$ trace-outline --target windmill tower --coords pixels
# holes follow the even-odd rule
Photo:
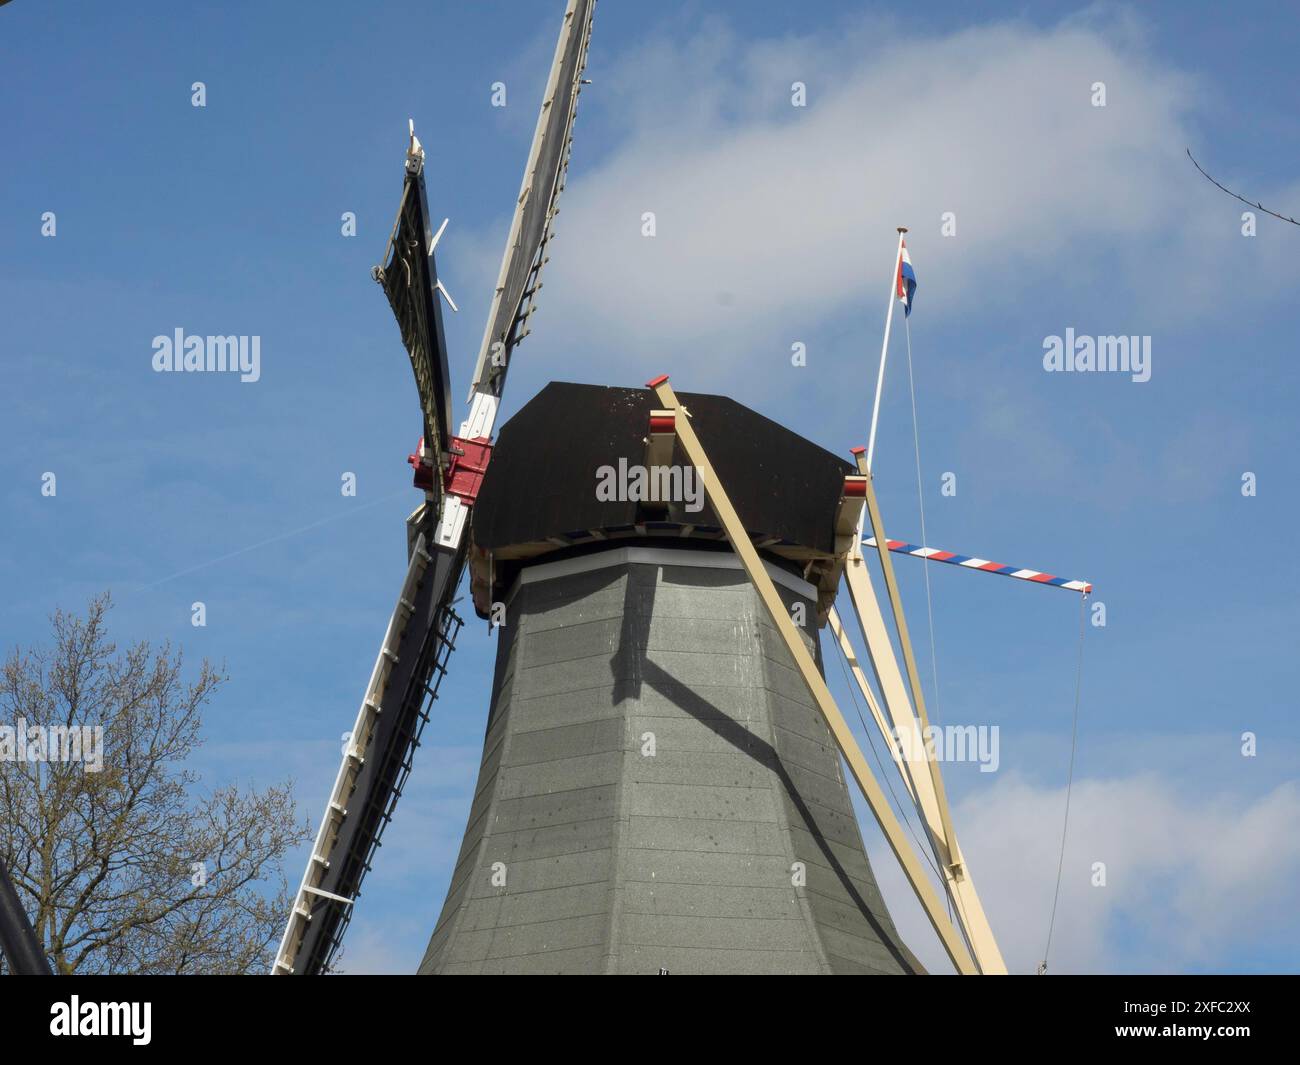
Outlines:
[[[599,470],[689,470],[679,451],[654,455],[651,391],[552,383],[503,426],[474,509],[471,583],[478,612],[502,619],[480,777],[447,898],[419,971],[423,973],[907,973],[920,968],[897,934],[867,860],[834,743],[708,503],[682,490],[663,499],[598,498]],[[747,528],[765,546],[764,562],[811,653],[839,577],[847,537],[835,527],[852,466],[723,396],[689,395],[683,399],[709,434],[717,470],[741,500]]]
[[[551,383],[493,435],[510,363],[532,315],[567,167],[595,0],[569,0],[461,424],[454,436],[442,303],[456,308],[438,277],[435,249],[448,221],[434,230],[424,182],[424,151],[411,129],[397,220],[375,278],[384,288],[411,361],[423,416],[423,439],[410,460],[425,501],[407,518],[408,566],[273,965],[275,974],[328,972],[401,791],[462,622],[452,607],[466,569],[475,612],[494,625],[498,647],[479,778],[449,890],[419,968],[422,973],[589,972],[913,973],[921,969],[894,927],[866,857],[843,769],[861,792],[954,967],[961,973],[1006,972],[955,834],[938,764],[913,737],[929,726],[890,552],[983,563],[887,538],[863,450],[852,465],[723,396],[677,395],[664,376],[635,389]],[[825,628],[842,651],[919,816],[928,855],[918,856],[821,676],[820,630]],[[844,582],[875,684],[867,679],[834,604]],[[890,634],[862,550],[874,547],[894,624]],[[1085,591],[1091,586],[987,562],[981,568]]]

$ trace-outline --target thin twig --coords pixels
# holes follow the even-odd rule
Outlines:
[[[1195,159],[1188,148],[1186,153],[1200,173],[1215,186],[1236,199],[1271,216],[1300,227],[1300,222],[1294,218],[1286,216],[1265,207],[1260,203],[1253,202],[1227,188],[1205,171]]]

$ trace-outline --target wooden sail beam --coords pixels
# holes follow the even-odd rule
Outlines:
[[[648,382],[663,408],[675,412],[675,430],[689,461],[695,467],[717,517],[810,692],[848,766],[955,968],[962,974],[976,974],[979,970],[961,934],[948,918],[943,902],[928,878],[924,865],[913,849],[832,696],[810,652],[804,644],[756,550],[691,425],[689,413],[681,406],[665,375]]]

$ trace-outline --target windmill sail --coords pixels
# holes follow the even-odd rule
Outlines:
[[[423,416],[425,463],[431,467],[425,503],[408,518],[409,566],[340,765],[272,970],[279,974],[328,972],[352,915],[353,906],[411,768],[411,760],[461,623],[451,606],[466,565],[465,522],[474,499],[443,488],[443,473],[466,442],[450,435],[449,375],[434,250],[439,235],[432,233],[423,177],[424,153],[412,132],[398,217],[382,265],[374,270],[397,320],[413,368]],[[474,378],[471,412],[459,436],[479,438],[491,436],[510,351],[526,331],[570,148],[572,127],[590,33],[594,0],[569,0]],[[501,340],[500,357],[491,357],[494,338]]]
[[[528,331],[527,323],[533,311],[559,196],[563,189],[572,140],[572,131],[590,37],[595,0],[569,0],[520,190],[468,397],[474,407],[460,434],[471,438],[490,435],[513,349]]]
[[[412,129],[406,164],[406,177],[397,217],[382,266],[376,267],[372,275],[382,285],[395,317],[414,372],[424,420],[424,441],[440,455],[448,448],[451,414],[451,395],[448,362],[434,250],[436,239],[431,226],[424,177],[424,154]]]

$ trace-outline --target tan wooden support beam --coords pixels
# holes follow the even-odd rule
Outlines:
[[[919,743],[919,734],[900,669],[860,549],[850,553],[845,572],[851,600],[865,639],[870,659],[895,735],[905,738],[902,752],[905,762],[901,776],[920,808],[957,913],[983,974],[1004,974],[1005,965],[985,915],[972,878],[956,841],[950,846],[944,837],[931,775],[927,767],[915,764],[926,757],[924,752],[914,759]],[[958,880],[951,869],[955,865],[963,869],[964,877]]]
[[[917,713],[914,719],[861,550],[860,544],[854,544],[846,568],[846,578],[881,689],[897,734],[916,733],[918,717],[920,721],[919,741],[930,726],[889,550],[884,546],[882,566]],[[926,746],[926,769],[917,769],[908,757],[910,774],[920,806],[943,867],[945,881],[982,973],[1005,974],[1007,969],[965,863],[954,830],[938,761]],[[856,453],[859,470],[867,476],[866,509],[878,545],[887,544],[874,487],[862,453]],[[904,740],[904,756],[910,755],[919,744]]]
[[[866,508],[881,554],[882,568],[915,708],[924,739],[930,727],[926,706],[890,554],[870,473],[867,469],[864,455],[860,451],[856,456],[860,472],[866,476]],[[950,846],[955,838],[944,786],[937,758],[930,756],[927,760],[936,797],[945,842]],[[964,874],[957,862],[952,860],[954,874],[959,881]]]
[[[946,845],[928,770],[920,771],[912,756],[918,745],[917,727],[910,700],[874,590],[859,542],[850,550],[845,569],[845,579],[885,707],[888,711],[895,735],[903,745],[905,768],[903,775],[910,789],[918,798],[926,822],[940,847],[946,852]],[[946,866],[948,859],[941,853],[940,860]]]
[[[810,652],[804,644],[693,429],[688,412],[679,403],[665,375],[649,382],[663,407],[677,412],[676,431],[686,456],[697,471],[713,509],[769,615],[772,624],[780,634],[894,854],[914,890],[951,961],[962,975],[979,972],[959,930],[950,922],[940,896],[928,878],[924,865],[910,844],[832,696]]]
[[[836,609],[832,606],[828,615],[828,624],[840,647],[856,683],[868,706],[873,718],[890,753],[899,770],[903,782],[912,800],[916,803],[916,795],[906,763],[900,751],[899,746],[867,681],[850,640]]]

